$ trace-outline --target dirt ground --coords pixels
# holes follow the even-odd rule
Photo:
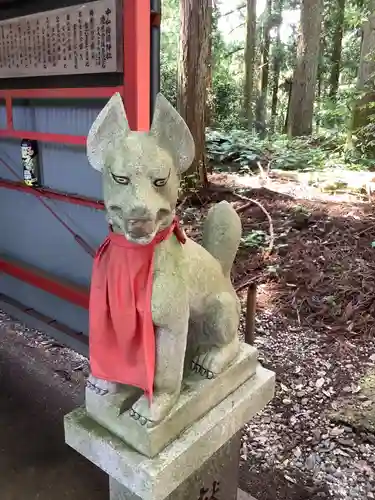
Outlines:
[[[43,353],[24,337],[1,325],[0,330],[0,471],[1,500],[108,500],[108,484],[106,475],[64,444],[63,416],[83,401],[82,385],[70,383],[54,372],[54,366]]]
[[[250,282],[258,283],[258,310],[271,309],[276,314],[280,313],[287,320],[297,320],[300,325],[316,328],[321,331],[352,338],[367,336],[372,337],[375,332],[375,302],[373,296],[373,286],[375,275],[375,209],[373,204],[348,194],[346,198],[324,193],[317,197],[315,190],[305,192],[300,189],[297,183],[287,183],[273,182],[266,188],[249,189],[240,176],[236,185],[232,176],[221,174],[212,176],[214,187],[212,191],[200,193],[184,200],[180,208],[180,214],[189,235],[199,241],[201,234],[202,224],[208,210],[213,203],[223,200],[229,201],[239,212],[242,222],[244,240],[237,255],[233,275],[236,288],[241,291]],[[272,254],[268,255],[267,250],[270,243],[270,225],[262,210],[255,204],[250,204],[230,193],[230,189],[244,198],[249,197],[262,205],[268,212],[272,221]],[[258,236],[253,232],[260,234],[260,243],[256,245]]]

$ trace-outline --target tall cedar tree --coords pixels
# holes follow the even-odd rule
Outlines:
[[[297,59],[293,79],[291,94],[288,124],[288,135],[292,137],[299,136],[306,136],[311,135],[312,131],[315,94],[317,79],[317,73],[319,58],[321,25],[323,0],[302,0],[300,30],[297,51]]]
[[[275,5],[275,10],[276,38],[273,49],[274,50],[273,59],[272,91],[271,110],[271,121],[272,127],[274,130],[277,113],[279,85],[282,62],[282,56],[281,31],[282,15],[284,3],[284,0],[278,0]]]
[[[207,83],[209,79],[209,65],[212,13],[211,5],[213,0],[180,0],[180,19],[181,23],[180,36],[180,48],[178,94],[178,108],[181,115],[185,120],[194,138],[196,150],[196,156],[190,172],[198,171],[201,185],[207,185],[207,166],[205,146],[205,135],[207,96]]]
[[[344,25],[345,7],[345,0],[336,0],[336,11],[334,17],[334,21],[333,44],[331,58],[331,67],[329,84],[330,88],[329,95],[334,100],[336,97],[339,86],[339,82],[341,63],[342,42],[343,36]]]
[[[248,129],[251,130],[253,123],[253,110],[252,106],[253,102],[254,72],[255,45],[256,43],[256,0],[247,0],[247,10],[246,33],[245,60],[245,75],[244,98],[244,113]]]
[[[259,96],[257,100],[256,111],[256,130],[261,136],[265,135],[267,118],[266,115],[266,108],[268,88],[269,78],[269,67],[270,37],[270,33],[272,26],[272,0],[267,0],[264,15],[264,20],[262,28],[261,59],[261,68],[259,86]]]

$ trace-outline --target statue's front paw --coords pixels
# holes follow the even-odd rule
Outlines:
[[[206,378],[211,379],[215,378],[216,374],[212,371],[201,364],[201,363],[205,361],[200,357],[202,356],[197,356],[192,362],[192,367],[191,365],[192,370],[198,373],[202,376]]]
[[[118,384],[116,383],[97,378],[90,374],[90,375],[86,382],[86,387],[94,392],[99,395],[103,396],[109,394],[113,394],[117,392],[118,388]]]
[[[192,363],[192,369],[203,376],[209,379],[215,378],[219,374],[223,372],[231,363],[238,353],[239,345],[237,336],[232,342],[226,345],[219,347],[214,346],[210,350],[195,357]]]
[[[129,414],[133,419],[137,421],[142,425],[148,427],[153,427],[163,420],[168,414],[178,400],[179,394],[160,393],[158,394],[154,394],[151,406],[147,397],[143,395],[139,399],[133,406],[129,412]]]

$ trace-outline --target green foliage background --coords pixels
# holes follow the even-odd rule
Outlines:
[[[352,139],[355,147],[348,147],[348,135],[351,123],[353,105],[358,97],[356,83],[361,46],[361,28],[369,13],[369,0],[346,0],[341,59],[340,82],[336,99],[330,99],[328,84],[332,62],[333,35],[337,20],[337,0],[324,0],[324,9],[322,33],[322,46],[319,69],[321,76],[321,92],[315,103],[315,129],[312,137],[289,140],[282,134],[287,110],[288,97],[283,84],[293,73],[296,55],[297,25],[290,37],[277,46],[275,42],[276,31],[271,29],[270,68],[270,85],[272,81],[272,62],[276,49],[282,60],[279,86],[277,115],[272,135],[269,123],[267,123],[268,136],[262,140],[252,131],[247,131],[243,119],[243,95],[245,63],[244,58],[244,43],[228,42],[218,28],[220,12],[216,1],[213,13],[212,48],[213,79],[210,97],[212,112],[210,127],[207,132],[207,149],[209,158],[216,164],[230,162],[238,165],[238,169],[250,169],[260,159],[271,159],[274,168],[303,170],[331,168],[372,169],[375,146],[375,115]],[[173,104],[177,105],[178,59],[180,18],[179,0],[163,0],[162,47],[161,61],[162,79],[162,91]],[[254,73],[255,78],[254,101],[256,100],[259,76],[259,54],[261,43],[262,13],[258,19],[257,52]],[[285,0],[284,10],[299,7],[301,1]],[[271,88],[269,88],[266,107],[269,122],[271,105]],[[242,19],[245,24],[245,12],[242,8]],[[241,6],[245,2],[236,2]]]

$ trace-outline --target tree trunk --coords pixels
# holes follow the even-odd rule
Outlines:
[[[279,0],[276,9],[275,9],[278,17],[277,24],[277,29],[276,38],[274,46],[273,67],[272,99],[271,104],[271,116],[272,132],[275,128],[277,114],[278,96],[280,75],[282,62],[281,43],[281,38],[280,34],[282,19],[283,8],[284,0]]]
[[[272,25],[271,21],[272,13],[272,0],[267,0],[264,20],[262,32],[261,70],[261,75],[259,93],[256,109],[256,131],[262,136],[264,136],[266,129],[266,108],[269,78],[269,62],[270,40],[270,32]]]
[[[287,79],[284,84],[285,91],[287,92],[288,96],[288,101],[286,115],[284,123],[283,131],[283,135],[288,133],[288,129],[289,117],[291,106],[291,98],[292,94],[293,80],[291,79]]]
[[[302,0],[299,41],[298,42],[296,67],[294,73],[288,125],[288,135],[292,137],[312,135],[312,128],[315,94],[317,78],[317,72],[319,57],[321,24],[322,16],[322,0]]]
[[[245,59],[245,75],[244,98],[244,111],[247,127],[250,131],[253,125],[253,98],[254,76],[254,62],[256,38],[256,0],[247,0],[247,23],[246,36]]]
[[[209,127],[212,121],[213,109],[212,82],[213,84],[213,61],[212,40],[213,18],[213,11],[215,7],[213,5],[211,1],[209,7],[209,22],[210,28],[209,41],[208,54],[207,58],[208,62],[207,67],[207,82],[206,87],[207,95],[206,118],[205,122],[207,127]]]
[[[317,115],[316,122],[316,133],[318,136],[321,122],[320,117],[320,113],[323,93],[324,91],[323,83],[324,67],[324,57],[325,45],[322,39],[320,45],[319,60],[317,74],[317,82],[316,105],[316,111]]]
[[[318,136],[319,133],[321,119],[320,121],[320,115],[319,115],[321,108],[322,85],[322,71],[318,70],[317,92],[316,99],[317,103],[317,107],[316,111],[317,111],[316,125],[316,129],[315,131]]]
[[[361,137],[361,129],[374,119],[374,114],[375,92],[373,89],[373,77],[375,73],[375,62],[372,56],[375,50],[375,0],[372,0],[370,6],[371,8],[369,18],[363,25],[363,32],[360,61],[357,82],[357,89],[366,92],[364,96],[353,104],[353,113],[347,136],[347,148],[353,148],[353,139],[352,135],[354,131],[357,137]],[[369,145],[366,152],[373,158],[375,157],[375,148],[371,145]]]
[[[211,0],[181,0],[180,7],[180,18],[181,22],[178,98],[178,108],[181,115],[185,120],[194,138],[196,150],[195,160],[189,172],[197,171],[202,185],[208,185],[205,141],[205,133],[207,98],[207,89],[211,28]]]
[[[340,73],[341,61],[342,43],[344,23],[345,7],[345,0],[337,0],[337,11],[335,14],[335,24],[333,38],[333,47],[331,57],[331,69],[329,83],[330,88],[329,95],[330,98],[335,99],[338,91]]]
[[[375,61],[373,57],[371,57],[375,48],[375,1],[373,0],[372,5],[373,8],[367,21],[363,25],[363,30],[360,60],[357,83],[357,88],[362,90],[370,83],[375,70]]]

